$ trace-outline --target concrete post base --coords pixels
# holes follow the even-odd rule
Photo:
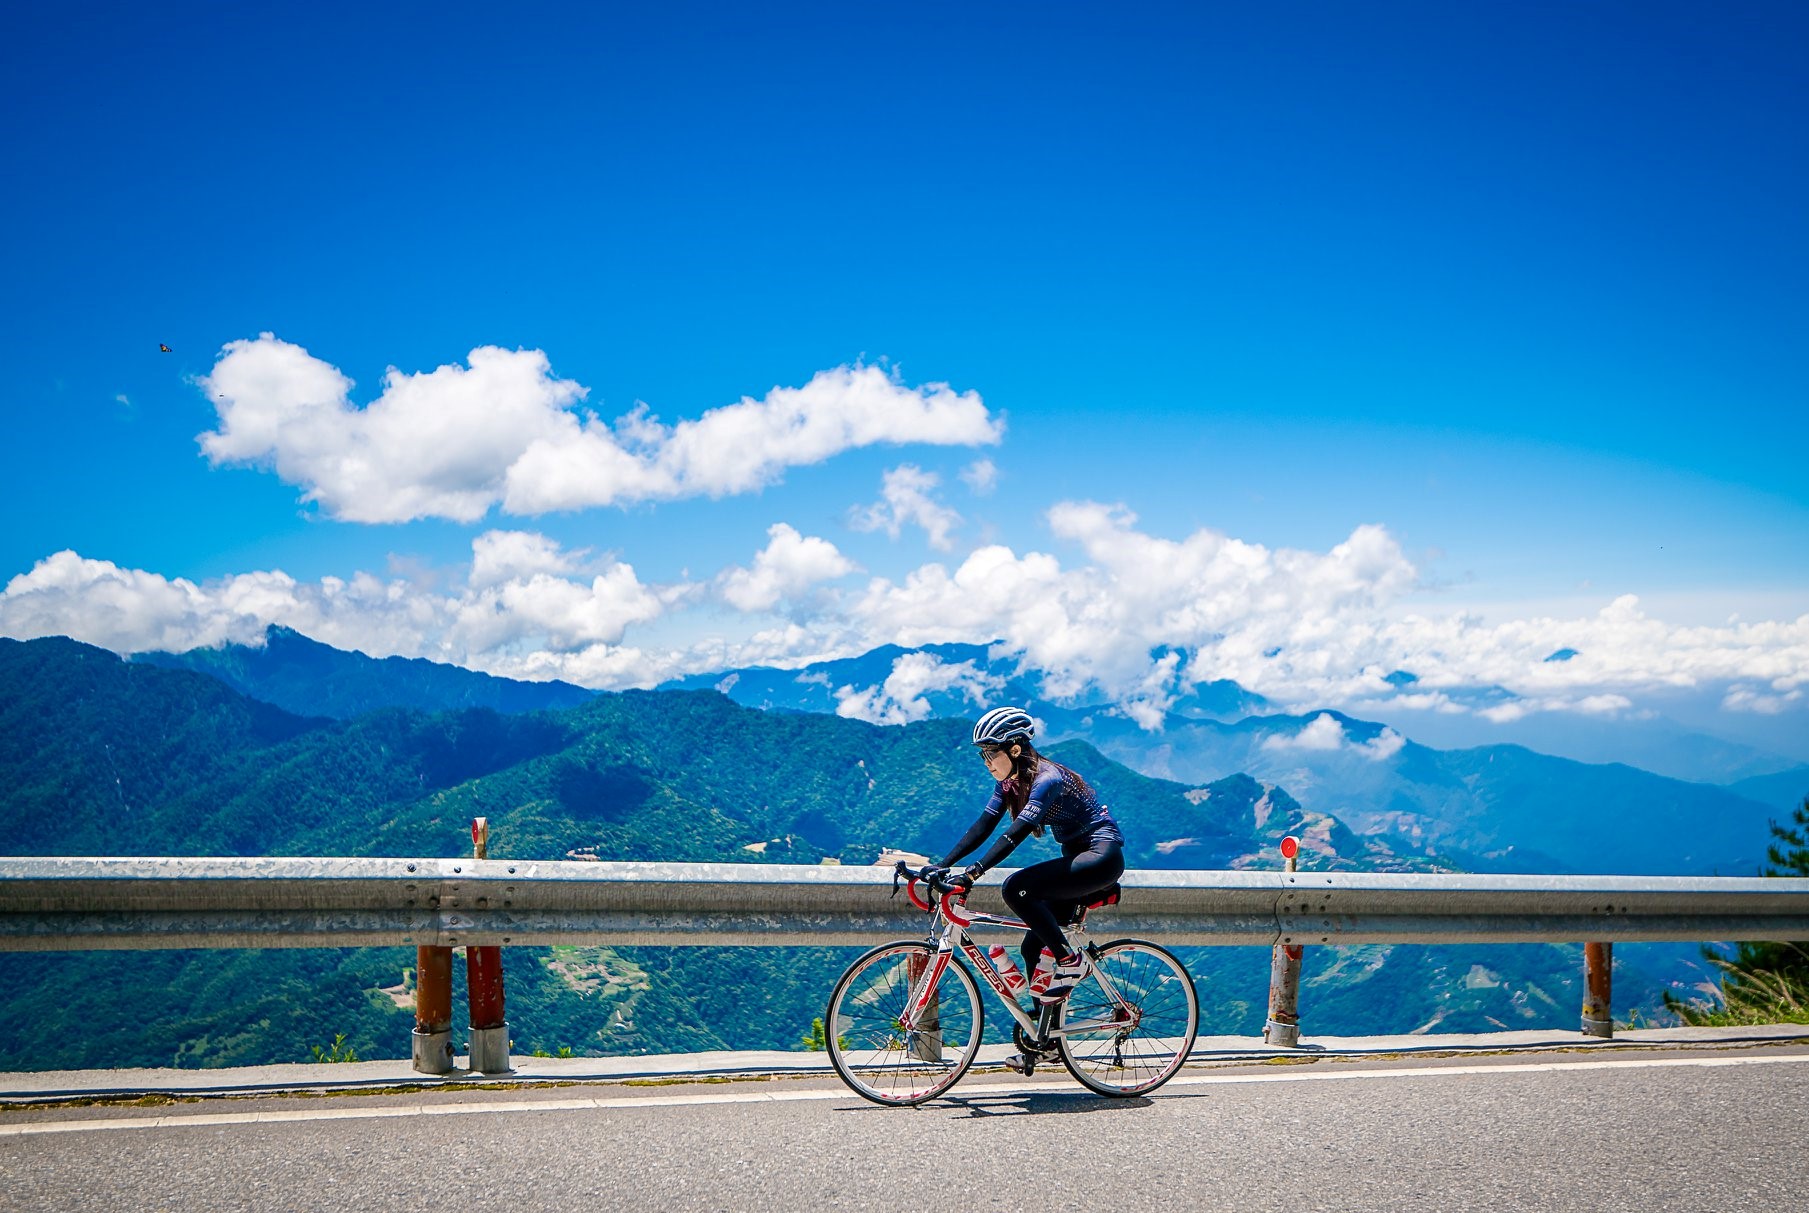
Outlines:
[[[470,1068],[473,1072],[490,1074],[511,1072],[512,1068],[509,1047],[509,1028],[505,1025],[492,1028],[473,1028],[470,1034]]]
[[[1292,1048],[1298,1046],[1299,1038],[1299,1027],[1297,1023],[1285,1023],[1272,1019],[1265,1021],[1264,1034],[1264,1041],[1271,1046]]]
[[[1585,1016],[1581,1021],[1581,1030],[1583,1034],[1595,1037],[1610,1039],[1614,1037],[1614,1024],[1612,1019],[1604,1019]]]
[[[427,1074],[449,1074],[454,1068],[450,1031],[424,1032],[417,1030],[412,1033],[412,1064],[415,1071]]]

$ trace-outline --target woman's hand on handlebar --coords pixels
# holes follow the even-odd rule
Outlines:
[[[924,884],[933,890],[940,892],[960,891],[965,892],[971,888],[974,882],[972,876],[967,872],[953,872],[950,868],[932,865],[928,866],[913,874],[906,868],[906,874],[916,881]]]
[[[903,876],[914,885],[920,883],[926,886],[932,894],[953,893],[964,896],[971,890],[975,882],[972,869],[952,874],[950,868],[930,864],[919,870],[914,870],[901,860],[895,866],[895,874]]]

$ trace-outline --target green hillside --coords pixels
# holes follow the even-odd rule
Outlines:
[[[253,701],[198,673],[138,665],[69,641],[1,642],[0,822],[10,854],[266,854],[447,855],[461,852],[472,816],[491,819],[491,854],[528,859],[584,858],[871,863],[883,846],[937,852],[968,823],[990,786],[958,720],[883,728],[831,716],[760,713],[711,692],[638,692],[596,697],[571,710],[507,716],[484,708],[434,714],[390,708],[343,721],[301,718]],[[0,1005],[14,1029],[0,1046],[0,1068],[31,1069],[111,1065],[220,1065],[299,1060],[341,1032],[362,1056],[406,1056],[409,950],[275,951],[0,956]],[[507,950],[509,1013],[518,1051],[611,1053],[796,1046],[848,954],[841,950],[523,948]],[[1133,866],[1203,868],[1269,863],[1284,832],[1307,838],[1309,865],[1372,868],[1411,865],[1296,804],[1285,792],[1239,775],[1199,788],[1143,777],[1073,742],[1055,753],[1088,774],[1125,826]],[[1318,1031],[1402,1030],[1435,1019],[1452,1030],[1515,1018],[1513,971],[1555,990],[1579,967],[1563,949],[1524,949],[1495,1005],[1458,981],[1389,983],[1386,999],[1345,999]],[[1261,1024],[1267,957],[1260,948],[1197,951],[1211,1031],[1255,1031]],[[1427,971],[1396,948],[1375,956],[1362,973]],[[1329,967],[1337,987],[1339,962],[1330,950],[1312,956],[1307,981]],[[1019,852],[1023,863],[1053,853],[1050,843],[1034,840]]]
[[[303,715],[347,719],[386,707],[412,707],[431,711],[482,707],[507,714],[572,707],[590,700],[596,693],[564,682],[527,682],[492,676],[443,663],[398,657],[373,658],[362,653],[341,651],[284,627],[271,625],[261,645],[227,645],[175,653],[155,651],[133,655],[132,662],[205,673],[248,696]]]

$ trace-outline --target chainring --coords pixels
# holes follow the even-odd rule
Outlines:
[[[1024,1055],[1033,1057],[1039,1060],[1049,1060],[1059,1057],[1059,1047],[1053,1040],[1043,1043],[1040,1047],[1025,1032],[1021,1025],[1013,1024],[1013,1042]]]

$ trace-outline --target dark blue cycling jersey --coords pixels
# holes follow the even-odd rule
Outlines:
[[[1040,761],[1025,807],[1016,815],[1012,831],[1021,837],[1045,825],[1050,830],[1057,842],[1066,843],[1099,834],[1123,843],[1117,824],[1089,786],[1065,767],[1045,759]],[[994,824],[1004,812],[1009,789],[1006,783],[999,783],[982,815]]]
[[[1039,756],[1035,777],[1026,802],[1002,837],[980,862],[990,870],[1027,836],[1046,826],[1066,851],[1080,841],[1111,840],[1122,844],[1123,837],[1116,822],[1086,782],[1065,767]],[[1006,811],[1007,801],[1013,790],[1009,782],[999,782],[982,813],[942,863],[949,868],[989,837]]]

